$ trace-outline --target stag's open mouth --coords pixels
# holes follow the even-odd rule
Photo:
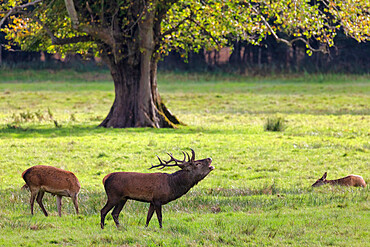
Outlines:
[[[215,167],[211,165],[212,161],[212,159],[211,158],[207,158],[209,159],[209,168],[210,170],[214,170],[215,168]]]

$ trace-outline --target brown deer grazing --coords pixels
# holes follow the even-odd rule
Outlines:
[[[348,186],[361,187],[365,187],[366,185],[365,181],[364,180],[361,176],[355,175],[349,175],[343,178],[338,179],[334,180],[326,180],[327,174],[327,172],[325,172],[324,175],[313,184],[312,187],[317,187],[326,184],[337,185]]]
[[[71,172],[50,166],[37,165],[30,168],[26,170],[22,173],[23,180],[27,183],[21,188],[29,188],[31,195],[30,201],[31,209],[31,213],[33,216],[33,209],[35,198],[37,202],[41,208],[46,217],[48,214],[43,205],[42,200],[45,192],[49,192],[53,195],[57,195],[57,207],[59,216],[61,216],[61,204],[62,196],[71,197],[75,207],[77,215],[78,213],[78,208],[77,197],[80,190],[80,184],[76,176]]]
[[[160,167],[159,169],[170,166],[177,166],[182,169],[172,174],[162,173],[147,173],[119,172],[111,173],[104,177],[103,182],[108,199],[106,204],[101,211],[101,228],[104,229],[104,221],[107,214],[113,207],[112,216],[117,227],[119,227],[119,215],[127,200],[130,199],[150,203],[146,221],[147,227],[155,211],[157,216],[160,228],[162,228],[162,206],[184,195],[194,186],[208,175],[214,168],[211,164],[213,159],[209,158],[199,160],[195,160],[195,154],[193,150],[191,159],[188,153],[184,153],[184,160],[177,160],[169,152],[170,160],[164,161],[157,156],[160,164],[153,166],[149,169]],[[171,162],[176,162],[173,164],[168,164]],[[186,162],[186,154],[188,159]]]

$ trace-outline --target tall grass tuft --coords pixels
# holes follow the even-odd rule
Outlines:
[[[285,128],[284,119],[280,117],[277,117],[273,118],[267,118],[267,120],[264,126],[264,130],[267,131],[271,131],[280,132],[284,130]]]

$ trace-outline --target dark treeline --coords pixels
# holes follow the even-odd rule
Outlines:
[[[281,43],[277,43],[274,39],[270,38],[266,39],[260,46],[253,45],[243,42],[232,42],[233,50],[225,48],[220,51],[206,51],[196,54],[189,54],[188,62],[184,62],[179,53],[172,53],[160,63],[160,68],[165,70],[206,71],[214,71],[218,70],[230,72],[237,72],[243,74],[260,74],[283,73],[297,73],[301,72],[318,73],[370,73],[370,43],[360,43],[343,35],[337,35],[335,46],[331,48],[328,54],[318,52],[308,56],[304,44],[295,44],[291,47]]]
[[[225,48],[219,51],[203,51],[199,53],[192,53],[188,54],[188,61],[185,62],[180,53],[172,52],[159,63],[159,70],[174,71],[205,72],[220,71],[245,74],[270,74],[307,72],[312,73],[370,73],[370,43],[360,43],[343,35],[339,35],[336,39],[335,47],[331,48],[329,54],[315,53],[311,56],[307,55],[304,45],[300,44],[296,44],[289,48],[286,44],[277,43],[273,38],[268,38],[259,46],[252,45],[244,42],[234,42],[229,45],[235,49]],[[87,70],[97,66],[101,66],[100,61],[92,58],[85,60],[75,55],[70,55],[63,59],[58,56],[52,55],[45,52],[25,52],[15,48],[9,51],[2,45],[0,48],[0,66],[10,68],[54,69],[73,68],[83,70]],[[6,44],[4,36],[0,33],[0,44]]]

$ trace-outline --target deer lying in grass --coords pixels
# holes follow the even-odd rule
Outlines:
[[[157,156],[160,164],[151,167],[150,169],[157,167],[160,169],[171,166],[177,166],[182,169],[172,174],[162,173],[147,173],[119,172],[111,173],[104,177],[103,182],[108,199],[107,203],[101,210],[101,228],[104,229],[104,221],[108,212],[114,207],[112,214],[116,226],[119,227],[119,215],[126,202],[128,199],[150,203],[146,221],[147,227],[155,211],[157,216],[160,228],[162,228],[162,206],[180,197],[185,194],[195,185],[209,174],[214,168],[211,164],[213,159],[209,158],[199,160],[195,160],[195,154],[193,150],[191,159],[188,153],[184,153],[184,160],[177,160],[169,152],[170,160],[164,161]],[[188,159],[186,162],[186,154]],[[169,163],[176,162],[173,164]]]
[[[364,180],[361,176],[355,175],[349,175],[343,178],[338,179],[334,180],[326,180],[327,174],[327,172],[325,172],[324,175],[313,184],[312,187],[317,187],[326,184],[337,185],[348,186],[361,187],[365,187],[366,185],[365,181]]]
[[[33,216],[33,209],[35,198],[37,202],[41,208],[46,217],[48,214],[43,205],[42,200],[45,192],[48,192],[54,195],[57,195],[57,207],[59,216],[61,216],[61,204],[62,196],[71,197],[75,207],[77,215],[78,213],[78,208],[77,197],[80,190],[80,184],[76,176],[71,172],[50,166],[37,165],[30,168],[26,170],[22,173],[23,180],[27,183],[21,188],[29,188],[31,195],[30,201],[31,209],[31,213]]]

